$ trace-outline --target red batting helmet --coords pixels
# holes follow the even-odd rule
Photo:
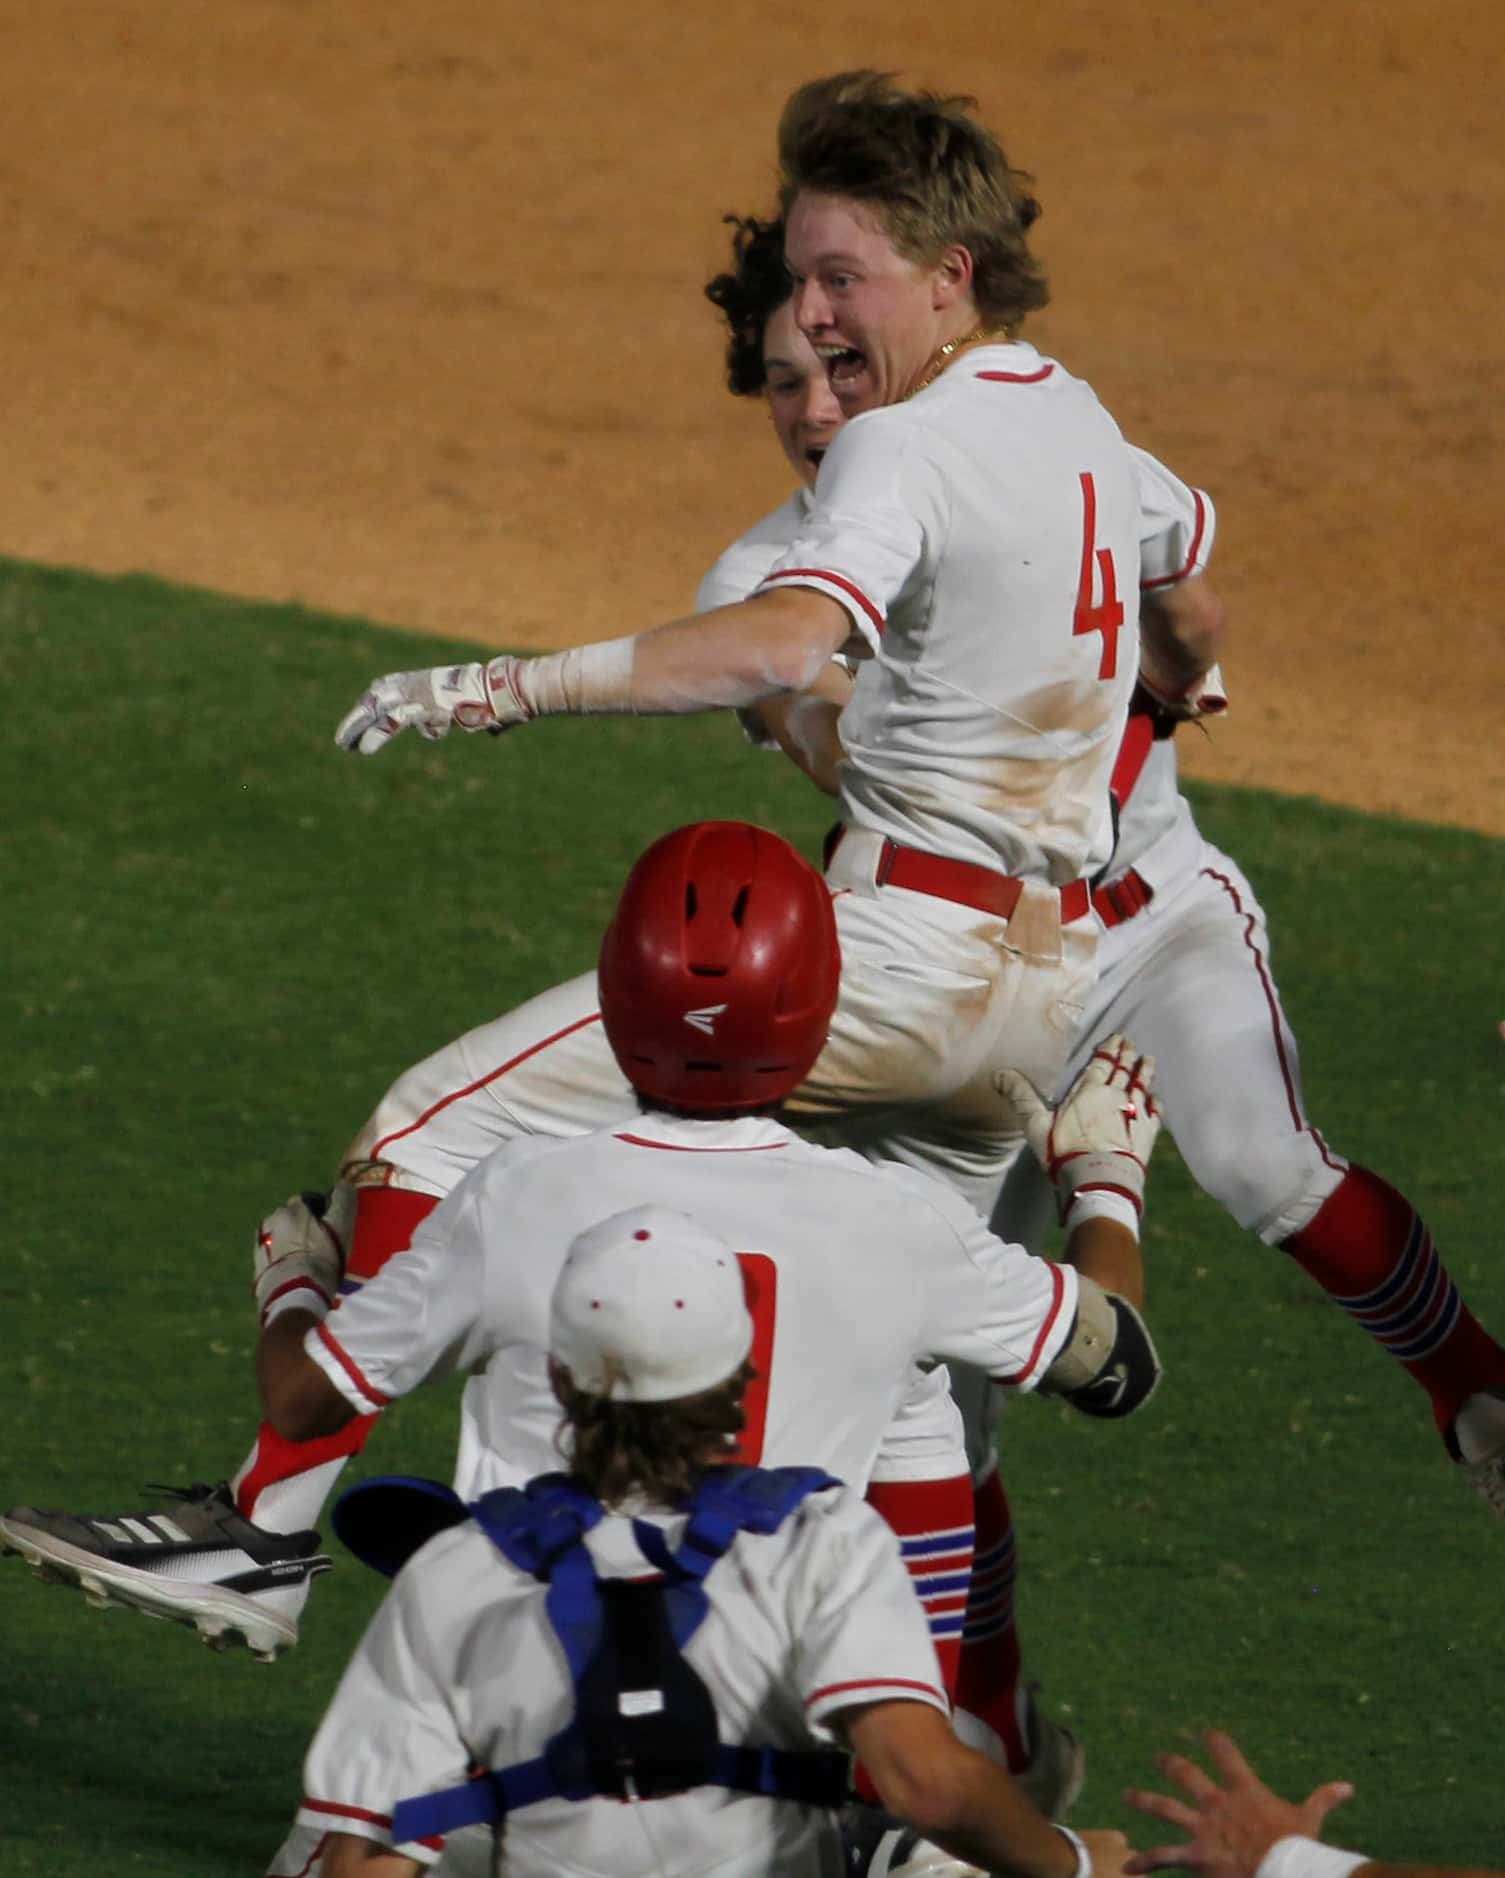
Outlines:
[[[752,1107],[782,1099],[806,1076],[824,1044],[838,991],[840,956],[829,892],[818,872],[783,839],[763,829],[741,822],[704,822],[679,829],[655,842],[634,865],[603,941],[598,964],[603,1027],[623,1072],[640,1094],[683,1108],[711,1112]]]

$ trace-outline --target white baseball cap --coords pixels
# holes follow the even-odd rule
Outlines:
[[[552,1298],[549,1353],[568,1368],[578,1389],[634,1402],[660,1402],[695,1395],[727,1380],[747,1358],[754,1335],[736,1255],[719,1237],[690,1216],[653,1204],[620,1212],[581,1233],[572,1243]]]

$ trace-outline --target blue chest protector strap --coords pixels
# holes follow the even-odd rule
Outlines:
[[[820,1470],[724,1467],[706,1474],[686,1505],[687,1524],[677,1547],[671,1548],[658,1525],[634,1519],[636,1543],[661,1576],[650,1582],[599,1578],[584,1538],[603,1516],[600,1504],[558,1474],[486,1495],[468,1509],[506,1558],[548,1586],[544,1607],[567,1658],[576,1695],[574,1716],[535,1759],[479,1774],[456,1787],[398,1804],[392,1822],[393,1842],[403,1844],[475,1823],[491,1823],[543,1798],[652,1798],[709,1785],[832,1808],[847,1796],[848,1757],[836,1752],[721,1744],[711,1694],[682,1652],[710,1608],[703,1581],[740,1532],[773,1533],[812,1492],[840,1484]]]

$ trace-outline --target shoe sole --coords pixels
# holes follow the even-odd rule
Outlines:
[[[221,1651],[239,1642],[258,1660],[270,1663],[297,1643],[297,1625],[262,1608],[251,1598],[237,1592],[175,1580],[105,1560],[76,1546],[0,1517],[0,1550],[17,1552],[43,1581],[78,1587],[92,1607],[104,1609],[112,1604],[192,1627],[208,1647]]]

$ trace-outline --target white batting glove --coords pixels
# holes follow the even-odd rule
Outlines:
[[[1065,1225],[1078,1198],[1093,1191],[1122,1194],[1142,1214],[1147,1165],[1162,1124],[1161,1112],[1151,1093],[1155,1059],[1140,1053],[1126,1037],[1116,1034],[1097,1046],[1091,1059],[1054,1111],[1040,1096],[1032,1083],[1018,1071],[1004,1071],[995,1078],[995,1087],[1014,1108],[1030,1146],[1055,1187],[1060,1220]]]
[[[442,739],[454,724],[467,731],[487,730],[495,735],[528,721],[533,714],[519,691],[518,674],[525,660],[505,654],[488,661],[390,674],[375,680],[337,727],[334,738],[339,747],[366,755],[377,754],[393,736],[410,727],[429,740]]]
[[[1171,691],[1140,668],[1139,682],[1154,701],[1180,719],[1191,722],[1225,713],[1230,706],[1220,667],[1215,663],[1188,686],[1178,691]]]
[[[347,1182],[339,1181],[328,1196],[315,1193],[296,1194],[261,1221],[253,1234],[253,1291],[262,1328],[283,1311],[294,1308],[323,1314],[333,1306],[342,1276],[355,1219],[355,1191]]]

